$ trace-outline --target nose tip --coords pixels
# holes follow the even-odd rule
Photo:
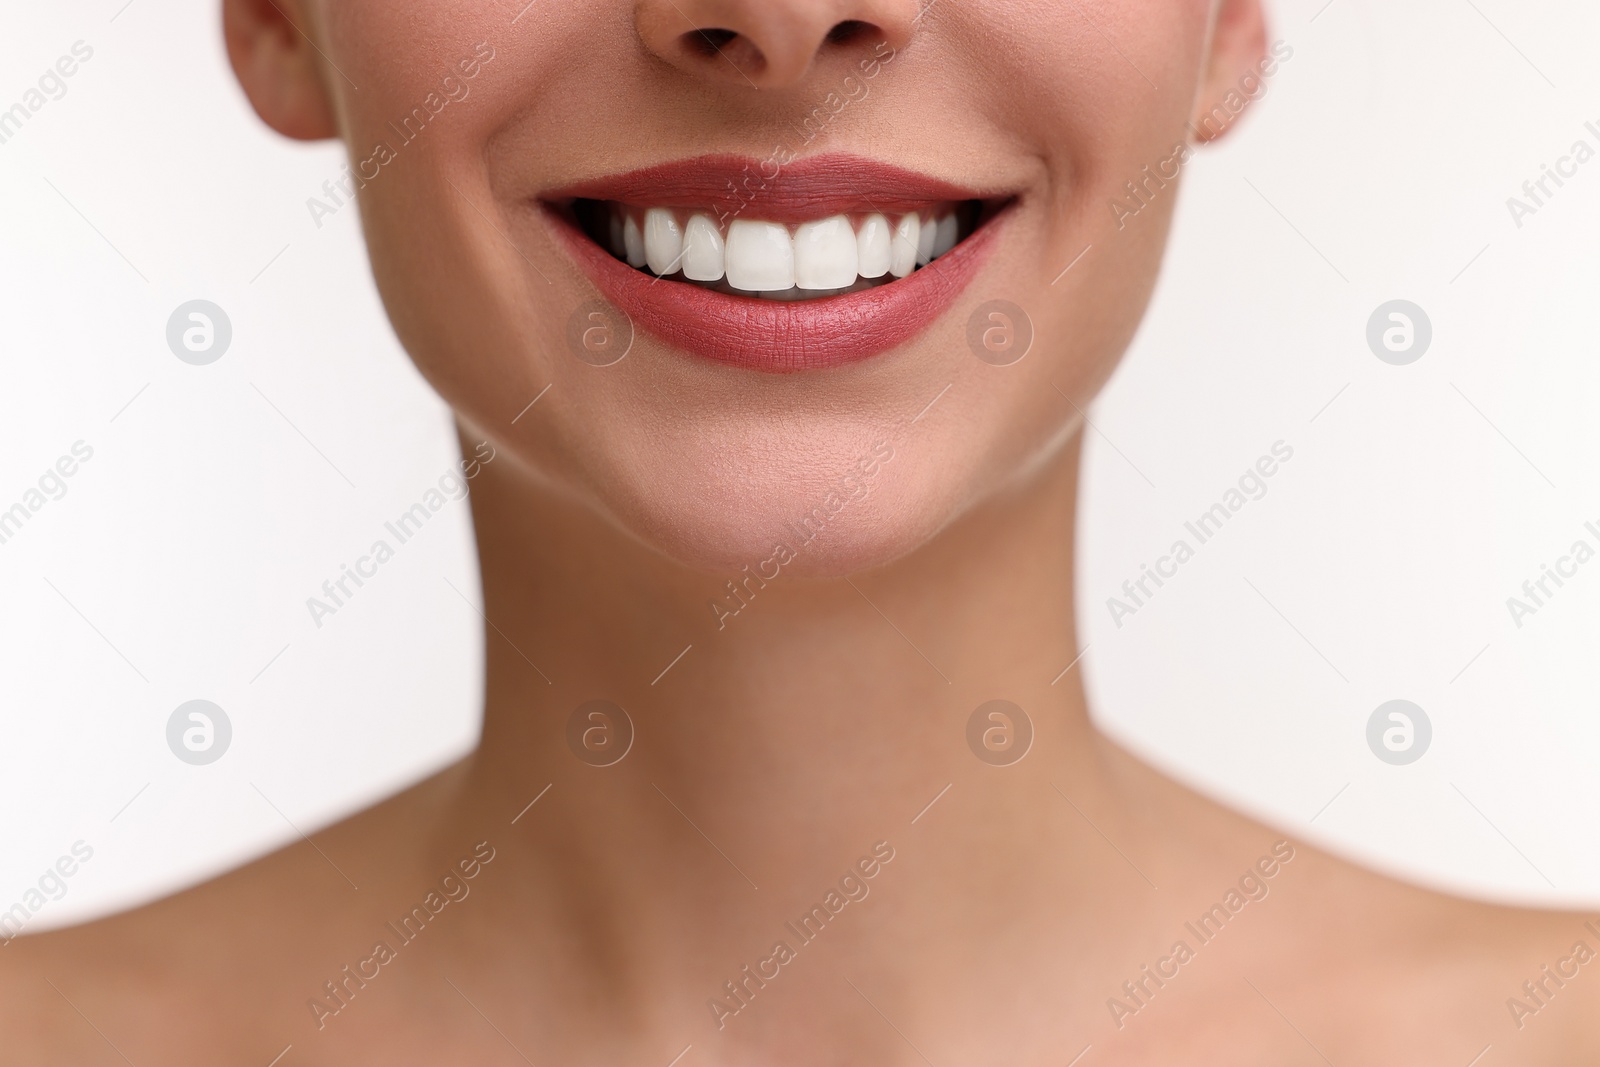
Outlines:
[[[638,0],[634,21],[641,38],[651,52],[681,70],[696,77],[762,89],[785,88],[799,83],[820,57],[867,53],[884,41],[897,50],[909,41],[918,11],[916,0]]]

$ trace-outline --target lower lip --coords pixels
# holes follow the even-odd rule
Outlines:
[[[948,253],[892,283],[854,293],[801,301],[779,301],[720,293],[682,282],[655,278],[614,258],[552,207],[544,208],[570,253],[603,295],[640,327],[674,347],[711,361],[767,373],[786,373],[833,368],[868,359],[912,340],[944,313],[975,277],[991,248],[1006,211],[990,219]]]

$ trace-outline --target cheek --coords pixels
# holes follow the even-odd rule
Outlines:
[[[1073,220],[1073,238],[1082,237],[1056,270],[1090,242],[1099,246],[1122,235],[1109,204],[1117,197],[1126,197],[1129,183],[1142,180],[1145,166],[1156,167],[1189,139],[1187,127],[1204,58],[1210,13],[1208,0],[1119,0],[1042,5],[1034,19],[1048,24],[1011,23],[1000,13],[994,18],[1011,32],[996,46],[981,53],[976,78],[1006,88],[994,98],[992,121],[1024,134],[1047,158],[1054,185],[1051,208],[1059,215]]]
[[[536,27],[533,15],[512,27],[504,3],[459,4],[438,0],[325,0],[317,15],[330,65],[324,76],[334,96],[341,132],[353,159],[368,158],[383,144],[391,148],[396,160],[383,166],[385,180],[366,191],[375,197],[391,194],[389,177],[397,173],[413,177],[481,159],[488,139],[511,118],[545,96],[557,46],[550,34],[574,33],[572,12],[560,11]],[[438,157],[426,164],[412,157]]]
[[[986,45],[963,60],[968,84],[997,86],[997,91],[964,101],[990,110],[989,120],[1034,145],[1049,179],[1032,226],[1039,236],[1022,256],[1013,255],[1001,270],[995,295],[1022,305],[1035,325],[1039,352],[1055,373],[1026,383],[1059,400],[1052,383],[1081,405],[1104,383],[1136,329],[1154,284],[1185,169],[1173,159],[1190,138],[1188,124],[1205,55],[1211,4],[1206,0],[1088,0],[1073,4],[988,5]],[[1013,399],[1020,412],[1041,406],[1020,388]],[[982,11],[963,6],[959,17],[978,19]]]
[[[361,178],[358,203],[375,279],[396,333],[419,368],[443,396],[488,426],[504,425],[557,374],[574,371],[562,357],[567,314],[595,295],[568,270],[551,267],[562,255],[523,213],[510,210],[483,181],[499,137],[517,136],[571,145],[569,129],[583,117],[572,102],[591,96],[595,70],[617,69],[637,43],[594,16],[595,3],[538,4],[514,25],[510,22],[525,2],[462,4],[441,0],[325,0],[318,15],[333,70],[328,71],[352,168]],[[570,148],[556,148],[551,167],[585,165]],[[459,86],[456,100],[445,89],[446,78]],[[597,144],[585,126],[584,146]],[[463,60],[475,65],[470,77],[461,67]]]
[[[417,88],[436,84],[464,55],[470,55],[476,42],[506,38],[506,19],[501,18],[494,4],[453,4],[437,0],[408,0],[399,3],[380,0],[322,0],[316,14],[324,42],[323,52],[338,69],[328,72],[334,88],[346,96],[346,103],[360,110],[374,109],[414,95]]]

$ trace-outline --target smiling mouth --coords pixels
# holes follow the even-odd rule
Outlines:
[[[930,328],[975,278],[1018,195],[972,189],[863,157],[834,153],[775,165],[741,157],[709,156],[667,163],[546,192],[531,202],[599,293],[640,327],[677,349],[718,362],[773,374],[839,367],[895,349]]]
[[[722,293],[797,302],[864,291],[897,282],[951,251],[995,211],[998,205],[978,199],[930,204],[918,211],[892,214],[866,208],[795,223],[749,218],[719,218],[720,211],[631,204],[605,200],[575,199],[571,207],[578,229],[617,259],[642,272]]]

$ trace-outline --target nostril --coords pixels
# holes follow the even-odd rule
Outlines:
[[[719,67],[726,60],[747,79],[760,76],[767,67],[767,58],[751,38],[737,31],[720,28],[705,28],[682,34],[681,42],[687,53],[702,61],[714,59]]]
[[[908,39],[910,28],[880,17],[837,19],[838,15],[851,11],[874,14],[916,9],[911,0],[750,0],[635,0],[640,13],[637,26],[642,41],[657,57],[697,77],[712,77],[758,89],[788,87],[799,83],[818,58],[835,69],[877,45]]]
[[[873,24],[860,20],[844,20],[834,26],[827,34],[827,41],[831,44],[847,44],[855,41],[874,30]]]
[[[735,31],[719,28],[706,28],[683,34],[683,41],[687,48],[697,54],[708,57],[716,55],[740,35]]]

